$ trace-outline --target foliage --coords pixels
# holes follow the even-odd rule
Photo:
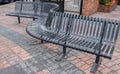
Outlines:
[[[112,0],[100,0],[100,4],[106,5],[104,4],[108,3],[113,1]]]
[[[64,0],[39,0],[41,1],[45,2],[43,1],[48,2],[59,2]]]

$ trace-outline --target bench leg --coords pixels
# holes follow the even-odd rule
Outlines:
[[[41,44],[43,44],[43,42],[45,41],[41,40]]]
[[[33,21],[35,21],[35,18],[33,18]]]
[[[41,42],[39,43],[31,43],[28,45],[39,45],[44,43],[46,41],[41,40]]]
[[[20,25],[20,17],[18,15],[18,22]]]
[[[63,57],[64,58],[66,55],[66,48],[67,47],[63,46],[63,52],[60,56],[55,59],[57,61],[61,61]]]
[[[100,56],[97,55],[96,58],[95,62],[92,67],[91,70],[92,73],[95,73],[100,64],[102,60],[100,57]]]

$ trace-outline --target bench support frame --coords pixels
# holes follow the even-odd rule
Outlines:
[[[18,23],[20,24],[21,23],[20,18],[20,16],[18,16]]]
[[[63,50],[62,54],[59,55],[55,60],[57,61],[61,61],[66,55],[66,46],[63,46]]]
[[[92,73],[95,73],[100,64],[102,60],[100,56],[98,55],[97,54],[95,62],[92,67],[91,70]]]
[[[41,40],[41,44],[43,44],[43,42],[45,41]]]
[[[34,22],[36,18],[33,18],[33,20]]]

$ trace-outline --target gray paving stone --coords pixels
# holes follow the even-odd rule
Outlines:
[[[57,53],[53,51],[49,51],[49,55],[50,54],[53,56],[57,56]]]
[[[48,68],[50,71],[58,68],[60,66],[56,64]]]
[[[38,61],[34,59],[36,58],[30,58],[32,59],[28,59],[30,63],[37,63]]]
[[[61,63],[60,62],[60,66],[64,66],[70,63],[67,61],[65,61]]]
[[[39,56],[43,53],[40,52],[36,54],[32,54],[31,53],[32,57],[41,57]],[[40,59],[41,59],[42,58],[40,58]]]
[[[32,65],[33,64],[27,61],[23,62],[28,66]]]
[[[59,72],[58,74],[69,74],[65,71],[61,71],[63,72]]]
[[[75,74],[85,74],[85,73],[79,70],[75,72],[73,73]]]
[[[28,66],[23,62],[21,62],[16,66],[22,68],[26,68]]]
[[[49,57],[47,57],[47,56],[43,54],[43,57],[41,57],[45,60],[49,59]]]
[[[54,60],[49,59],[47,60],[46,60],[48,64],[55,65],[56,64]]]
[[[45,64],[44,61],[40,60],[42,61],[40,61],[37,63],[30,65],[35,67],[39,70],[42,70],[46,68],[43,64]]]
[[[43,55],[41,54],[36,55],[38,56],[34,56],[32,57],[38,61],[43,60],[44,60],[43,57]]]
[[[72,73],[73,73],[78,70],[76,67],[72,66],[71,68],[67,69],[67,72],[71,74]]]
[[[67,70],[72,67],[75,65],[73,65],[69,63],[70,64],[68,64],[62,67],[65,69],[66,70]]]
[[[5,69],[0,70],[0,74],[27,74],[24,70],[15,66],[10,66],[12,67],[9,67]]]
[[[36,54],[41,53],[41,50],[37,48],[33,47],[35,48],[32,48],[29,50],[30,54],[34,54],[32,55]]]
[[[32,70],[28,68],[24,68],[23,70],[28,74],[34,74],[34,72]]]
[[[72,57],[73,55],[74,54],[68,53],[66,58]]]
[[[45,68],[44,64],[43,66],[44,61],[42,60],[37,60],[34,58],[30,59],[29,59],[19,64],[18,63],[18,67],[19,67],[23,68],[28,67],[32,70],[34,71],[39,70],[41,70]]]
[[[47,52],[47,53],[44,54],[49,58],[53,57],[50,53]]]
[[[30,66],[30,68],[35,74],[38,70],[39,72],[39,70],[40,69],[35,66]]]
[[[56,68],[50,71],[52,74],[59,74],[59,72],[64,71],[61,67],[57,67],[59,68]]]
[[[56,50],[58,53],[63,51],[62,47]]]

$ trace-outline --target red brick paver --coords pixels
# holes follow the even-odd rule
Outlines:
[[[3,69],[8,67],[11,66],[5,59],[0,57],[0,69]]]
[[[45,70],[42,70],[36,73],[37,74],[51,74],[48,69],[43,69]]]
[[[55,50],[59,48],[59,47],[60,46],[49,43],[45,43],[47,44],[44,44],[48,49]]]
[[[8,67],[16,64],[26,60],[32,58],[32,57],[29,53],[19,46],[8,39],[0,35],[0,42],[1,40],[0,45],[0,69],[7,68]]]
[[[116,51],[118,50],[119,47],[120,49],[119,43],[120,45],[119,41],[120,43],[120,38],[119,38],[116,46],[115,51],[113,55],[113,58],[111,60],[103,58],[102,57],[102,62],[99,67],[97,72],[94,74],[119,74],[120,70],[120,52]],[[70,61],[71,61],[72,65],[73,64],[77,67],[82,70],[87,74],[91,74],[90,71],[91,68],[93,63],[94,63],[95,59],[95,56],[93,55],[88,56],[89,54],[88,55],[85,53],[82,53],[78,54],[67,59]],[[74,63],[73,62],[73,60],[77,60],[75,59],[80,59],[80,62]]]

